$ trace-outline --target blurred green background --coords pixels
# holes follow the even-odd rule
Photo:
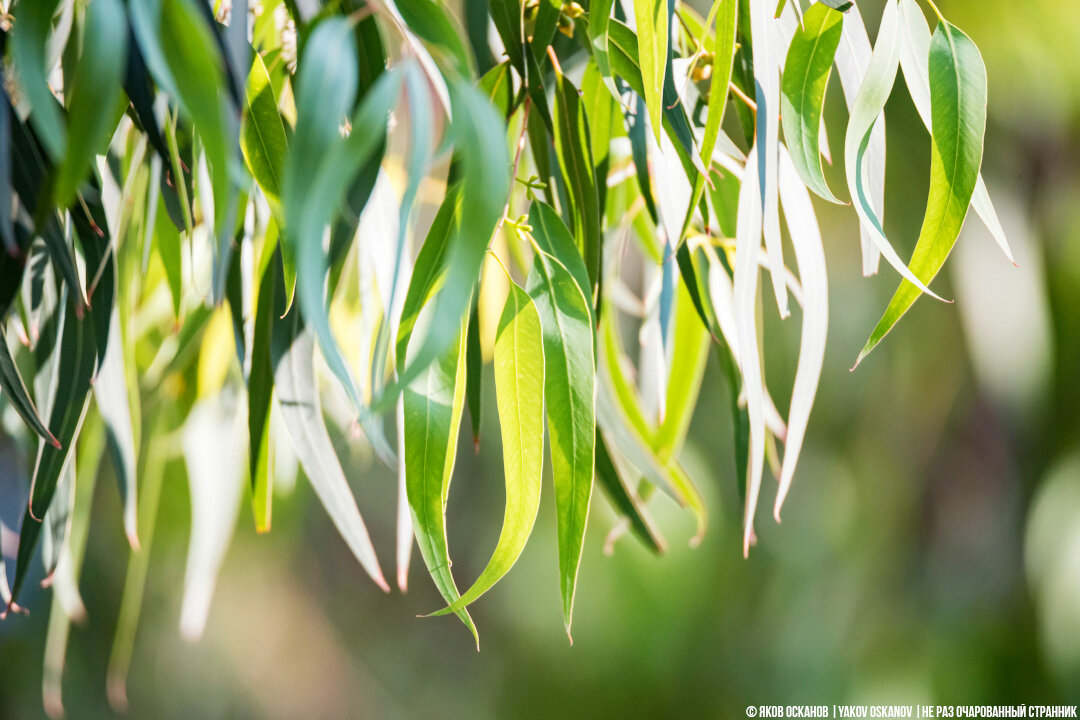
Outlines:
[[[938,287],[955,305],[921,301],[881,348],[854,373],[847,371],[898,281],[886,265],[874,279],[861,277],[854,213],[820,206],[829,264],[832,315],[825,369],[796,481],[779,527],[760,512],[757,547],[742,560],[727,391],[713,358],[682,462],[706,492],[711,515],[709,535],[698,549],[687,548],[693,521],[661,497],[653,501],[671,550],[657,559],[626,537],[605,557],[602,540],[614,521],[603,502],[594,504],[578,593],[572,647],[561,626],[550,484],[533,540],[510,576],[474,606],[481,652],[454,618],[416,619],[442,605],[415,552],[409,594],[384,596],[362,573],[304,481],[276,509],[273,533],[257,537],[245,510],[220,577],[205,636],[191,645],[177,633],[188,529],[188,492],[182,462],[170,464],[128,689],[131,718],[368,718],[739,717],[747,704],[920,703],[1080,703],[1080,53],[1080,5],[1058,0],[940,0],[941,11],[976,40],[988,66],[990,99],[984,173],[1020,265],[1009,265],[980,224],[970,219]],[[70,631],[63,702],[72,718],[109,715],[105,677],[128,555],[111,478],[99,481],[82,584],[88,620]],[[448,520],[456,576],[475,578],[495,543],[502,510],[501,460],[495,441],[475,456],[463,431]],[[912,248],[925,204],[930,142],[900,80],[887,109],[889,143],[886,228],[904,256]],[[50,591],[33,587],[23,595],[32,615],[0,622],[0,719],[42,717],[41,680]],[[342,439],[340,449],[352,462],[355,491],[386,565],[392,565],[393,513],[373,511],[396,503],[396,479]],[[768,323],[768,371],[779,407],[785,407],[796,356],[798,325]],[[830,87],[831,146],[840,153],[844,123],[839,86]],[[18,473],[22,461],[0,442],[4,473]],[[873,34],[881,3],[859,2]],[[497,438],[491,392],[484,432]],[[767,484],[763,502],[770,506],[775,487]]]

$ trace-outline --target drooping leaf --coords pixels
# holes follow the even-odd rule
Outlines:
[[[105,433],[124,507],[123,516],[125,529],[131,548],[139,548],[137,525],[137,492],[135,440],[127,377],[126,357],[123,346],[118,311],[114,306],[103,309],[112,314],[107,345],[94,385],[94,394],[97,407],[104,423]]]
[[[779,519],[780,509],[789,490],[804,437],[824,361],[828,324],[828,289],[825,256],[820,232],[809,194],[797,176],[793,159],[784,151],[780,157],[779,192],[798,265],[803,298],[803,313],[799,357],[788,416],[788,428],[778,490],[773,513]]]
[[[121,0],[95,0],[86,7],[81,53],[72,84],[68,92],[68,142],[62,159],[56,169],[53,196],[56,206],[63,207],[70,205],[80,182],[87,173],[93,157],[111,137],[117,115],[117,103],[121,96],[128,32],[126,16]]]
[[[464,353],[464,327],[462,323],[456,343],[434,362],[428,364],[403,391],[405,467],[406,487],[416,540],[429,573],[447,604],[454,604],[460,597],[451,572],[446,532],[445,515],[449,488],[455,459],[461,411],[464,403],[465,370]],[[463,608],[456,613],[479,644],[477,632],[468,611]]]
[[[883,213],[874,207],[868,156],[874,126],[884,109],[885,103],[891,92],[899,62],[899,20],[895,0],[889,0],[884,9],[876,43],[858,93],[852,106],[845,141],[845,164],[847,181],[853,204],[871,239],[888,262],[907,280],[938,299],[899,257],[886,237],[882,224]]]
[[[849,115],[852,113],[866,72],[870,64],[872,49],[867,31],[858,7],[854,4],[846,13],[842,26],[841,41],[835,57],[835,63]],[[886,149],[885,118],[881,114],[872,125],[865,155],[866,168],[864,172],[869,186],[869,200],[874,208],[884,208],[884,190]],[[881,255],[877,245],[871,237],[871,229],[861,219],[859,225],[863,276],[869,276],[877,273]]]
[[[920,117],[928,130],[932,129],[931,102],[928,65],[931,41],[931,34],[924,17],[914,0],[899,0],[899,10],[902,24],[901,35],[900,64],[909,93]],[[972,206],[1008,259],[1015,262],[1005,234],[981,174],[977,178],[972,200]]]
[[[805,184],[818,195],[831,202],[839,203],[829,188],[824,176],[820,154],[820,139],[819,135],[824,98],[836,51],[841,39],[843,14],[821,3],[815,3],[804,13],[803,22],[794,35],[785,62],[782,84],[781,109],[785,139],[794,167]]]
[[[0,324],[0,388],[3,392],[3,396],[19,414],[31,429],[47,442],[57,448],[61,447],[60,443],[52,434],[40,416],[28,392],[11,355],[5,331]]]
[[[530,222],[539,247],[525,285],[535,305],[543,332],[545,367],[544,394],[551,445],[552,471],[556,502],[561,594],[564,622],[569,635],[577,579],[591,499],[595,461],[595,339],[589,303],[583,289],[568,267],[575,267],[579,276],[586,270],[567,229],[550,206],[536,201],[530,211]]]
[[[380,588],[388,593],[389,587],[384,578],[365,525],[332,444],[323,419],[314,366],[314,334],[304,326],[300,308],[295,307],[282,318],[284,294],[279,284],[275,296],[277,301],[272,342],[272,361],[274,369],[274,385],[280,408],[301,465],[321,502],[345,541],[364,569]]]
[[[199,640],[205,628],[219,571],[235,527],[243,488],[242,413],[236,413],[236,399],[220,394],[197,403],[190,413],[183,428],[182,446],[191,498],[191,531],[184,582],[184,590],[180,620],[180,636],[190,641]]]
[[[246,106],[241,129],[241,149],[249,170],[273,208],[280,212],[282,179],[288,148],[288,144],[283,121],[277,107],[277,102],[268,72],[261,56],[256,53],[248,76],[246,92]]]
[[[578,91],[564,74],[557,73],[554,112],[556,154],[572,200],[574,237],[584,258],[589,277],[588,299],[594,298],[599,277],[602,237],[600,229],[600,210],[597,191],[597,181],[593,159],[588,121]]]
[[[520,555],[531,533],[539,507],[543,461],[543,413],[545,389],[545,347],[541,330],[541,317],[528,294],[515,283],[511,282],[510,291],[498,327],[494,352],[496,397],[501,428],[506,495],[503,525],[494,551],[487,565],[473,585],[447,608],[434,613],[440,615],[459,610],[474,602],[509,571]]]
[[[931,95],[932,137],[930,190],[922,228],[912,257],[911,269],[923,284],[932,280],[946,260],[960,232],[977,182],[982,159],[986,114],[987,83],[985,67],[978,49],[966,34],[946,21],[941,21],[935,31],[930,45],[929,76]],[[903,281],[859,356],[859,362],[880,342],[920,295],[919,288]]]
[[[738,0],[715,0],[710,15],[716,14],[716,29],[711,69],[705,129],[701,145],[701,159],[707,168],[711,163],[723,118],[733,67],[738,10]]]
[[[249,479],[252,490],[252,500],[256,530],[262,532],[270,531],[272,515],[272,480],[273,470],[270,458],[270,420],[274,383],[274,370],[272,347],[275,312],[285,301],[277,299],[277,291],[285,288],[280,247],[273,247],[271,258],[265,268],[258,286],[252,343],[251,363],[247,386],[249,454]]]
[[[212,181],[214,213],[214,258],[211,294],[215,302],[223,298],[231,254],[236,213],[236,188],[231,176],[231,164],[236,161],[239,132],[239,109],[231,103],[221,47],[214,33],[191,0],[161,0],[161,12],[155,34],[177,91],[176,99],[194,124],[205,149]],[[148,64],[153,72],[154,67],[147,55]],[[146,56],[146,44],[142,43],[141,48]]]
[[[42,138],[42,142],[52,160],[56,161],[62,158],[67,144],[67,136],[61,108],[52,95],[48,83],[48,76],[52,68],[47,67],[47,42],[53,18],[60,0],[41,0],[36,2],[26,2],[19,9],[19,18],[12,33],[11,44],[11,57],[19,76],[19,85],[33,109],[29,120]]]
[[[752,33],[753,66],[756,107],[756,126],[755,143],[760,200],[762,204],[764,236],[772,285],[780,317],[785,318],[789,315],[787,290],[784,278],[784,264],[780,233],[777,187],[778,144],[780,105],[779,79],[777,75],[777,59],[778,49],[774,47],[776,38],[772,37],[772,25],[779,21],[771,16],[764,2],[752,2],[750,14]],[[744,176],[744,183],[750,178]]]
[[[78,317],[75,312],[75,302],[66,291],[67,298],[62,303],[56,390],[51,406],[49,425],[60,444],[59,449],[40,439],[33,478],[30,501],[21,527],[15,578],[12,587],[12,603],[16,600],[26,577],[41,528],[41,521],[53,499],[57,484],[65,466],[70,460],[87,406],[92,378],[96,362],[96,341],[91,319],[87,317]]]
[[[640,65],[644,97],[654,134],[659,143],[665,102],[663,91],[667,67],[670,32],[669,23],[668,0],[634,0],[634,10],[637,27],[637,55]]]

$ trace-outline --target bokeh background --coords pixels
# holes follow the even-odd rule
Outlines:
[[[832,316],[825,368],[797,478],[779,527],[762,515],[750,560],[742,560],[726,385],[713,357],[682,461],[706,493],[712,519],[705,543],[691,550],[692,519],[659,497],[653,502],[671,548],[659,559],[626,537],[606,557],[601,546],[613,519],[604,502],[594,504],[578,593],[572,647],[561,626],[550,484],[532,542],[511,574],[473,607],[482,651],[454,618],[416,619],[442,605],[415,554],[409,593],[384,596],[361,571],[304,482],[297,483],[289,502],[277,502],[272,534],[257,537],[244,510],[222,571],[205,635],[196,644],[181,640],[177,628],[190,516],[183,462],[169,463],[128,689],[131,718],[366,718],[739,717],[747,704],[826,703],[1080,703],[1080,53],[1080,5],[1058,0],[938,0],[943,13],[975,39],[988,66],[990,99],[984,173],[1020,266],[1008,264],[977,220],[969,222],[937,287],[954,305],[922,301],[856,372],[847,370],[897,283],[893,272],[862,278],[854,213],[819,205],[829,262]],[[81,584],[88,620],[71,628],[63,686],[63,703],[71,717],[109,716],[105,676],[128,559],[116,493],[104,464]],[[502,512],[501,458],[495,441],[475,455],[464,431],[450,504],[450,538],[456,576],[475,578],[495,541]],[[886,229],[905,255],[912,248],[923,212],[928,176],[929,140],[900,79],[887,109],[889,142]],[[42,717],[42,670],[50,594],[34,586],[23,597],[32,614],[0,622],[0,719]],[[395,478],[342,436],[339,445],[376,544],[389,565],[394,539],[393,513],[371,511],[396,503]],[[770,380],[779,406],[785,408],[797,350],[795,322],[767,326]],[[831,143],[839,166],[844,121],[839,86],[830,87]],[[8,442],[0,443],[5,473],[26,472]],[[859,0],[873,36],[882,3]],[[497,438],[492,392],[487,393],[486,435]]]

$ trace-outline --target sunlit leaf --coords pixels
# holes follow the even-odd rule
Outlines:
[[[669,0],[634,0],[634,12],[638,31],[637,58],[640,62],[643,94],[654,133],[658,143],[662,127],[661,120],[665,104],[663,91],[667,66],[670,33],[669,22]]]
[[[804,15],[802,24],[793,37],[785,62],[782,85],[781,108],[785,139],[794,167],[805,184],[822,198],[838,203],[828,186],[823,173],[820,152],[819,133],[825,94],[836,50],[841,38],[843,15],[820,2],[809,8]]]
[[[935,277],[951,251],[965,219],[981,166],[986,118],[987,81],[985,68],[980,53],[967,35],[946,21],[941,21],[934,33],[930,47],[929,80],[931,95],[932,137],[930,190],[922,228],[911,261],[911,270],[926,284]],[[919,288],[903,281],[859,356],[859,362],[877,345],[920,295]]]
[[[246,106],[241,129],[241,148],[248,167],[260,188],[276,209],[280,209],[282,177],[288,146],[284,123],[277,108],[277,102],[268,72],[261,56],[256,54],[247,80],[246,97]]]
[[[931,34],[921,10],[913,0],[899,0],[899,9],[902,21],[900,63],[909,93],[921,119],[928,130],[932,129],[931,100],[928,65],[931,41]],[[972,206],[1008,259],[1015,262],[1004,232],[981,174],[977,178],[972,200]]]
[[[894,83],[899,61],[899,19],[895,0],[889,0],[885,8],[872,55],[857,96],[852,107],[845,142],[845,159],[846,175],[852,202],[871,239],[885,258],[905,279],[916,284],[918,288],[938,299],[899,257],[886,237],[882,224],[883,211],[873,206],[871,179],[868,175],[869,167],[868,153],[874,125],[882,113]]]
[[[515,283],[511,283],[510,292],[499,323],[494,352],[496,395],[501,429],[506,493],[503,526],[494,551],[487,565],[473,585],[447,608],[434,613],[439,615],[459,610],[472,603],[503,577],[518,559],[532,531],[540,501],[544,438],[543,413],[545,390],[545,353],[540,316],[529,295]]]
[[[586,270],[567,229],[550,206],[536,201],[530,210],[530,223],[536,236],[538,249],[525,286],[535,303],[543,331],[545,367],[544,393],[551,446],[552,470],[556,501],[560,575],[564,622],[569,634],[575,592],[593,484],[595,432],[595,368],[593,323],[589,305],[580,282],[568,268],[573,266],[579,276]]]
[[[404,390],[404,457],[407,495],[412,512],[414,533],[423,558],[436,587],[449,605],[461,598],[451,573],[446,533],[445,516],[449,487],[454,465],[461,411],[464,403],[465,369],[463,323],[457,341],[442,357],[427,366]],[[457,614],[479,644],[477,632],[468,611],[462,607]]]

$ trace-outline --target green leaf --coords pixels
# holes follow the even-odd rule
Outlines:
[[[448,607],[433,614],[440,615],[460,610],[475,601],[509,571],[520,555],[531,533],[539,507],[543,462],[543,415],[545,388],[545,345],[541,330],[541,318],[529,295],[511,280],[509,294],[498,326],[494,352],[496,395],[501,430],[506,496],[503,525],[494,551],[487,565],[473,585]]]
[[[80,182],[86,175],[95,156],[111,138],[115,125],[118,101],[121,96],[128,35],[126,16],[121,0],[95,0],[86,6],[81,52],[71,87],[64,90],[69,91],[68,110],[68,143],[62,160],[56,170],[53,198],[56,205],[62,208],[70,205]]]
[[[0,387],[3,391],[3,395],[31,429],[47,442],[59,449],[60,444],[46,426],[27,391],[26,387],[10,353],[6,334],[2,325],[0,325]]]
[[[670,32],[669,23],[668,0],[634,0],[634,10],[637,27],[637,55],[640,65],[643,88],[643,94],[654,134],[659,143],[665,104],[664,95],[664,87],[667,65]]]
[[[587,297],[593,299],[598,284],[602,241],[597,185],[588,122],[578,91],[566,77],[557,72],[554,108],[555,124],[554,138],[557,158],[571,196],[574,237],[584,258],[590,281]]]
[[[298,121],[287,161],[283,188],[287,226],[286,257],[290,251],[295,254],[297,273],[297,296],[308,323],[332,372],[342,384],[354,410],[359,412],[363,405],[356,383],[331,330],[328,316],[327,277],[330,259],[323,243],[324,228],[340,208],[342,200],[357,174],[385,136],[388,114],[400,87],[400,73],[392,72],[383,73],[365,96],[353,119],[353,128],[347,139],[341,137],[340,126],[352,108],[357,86],[356,46],[349,23],[342,18],[320,23],[307,44],[297,94]],[[377,443],[378,434],[368,432],[368,440]]]
[[[424,369],[456,342],[457,329],[468,310],[491,237],[502,215],[508,192],[510,159],[504,142],[506,127],[503,119],[480,92],[464,82],[451,82],[450,89],[453,118],[450,130],[459,162],[459,189],[449,191],[418,257],[404,302],[397,340],[398,378],[372,404],[374,411],[388,407],[400,391],[422,373]],[[411,338],[419,311],[435,295],[432,321],[426,325],[421,344],[413,347]],[[434,236],[442,238],[430,253],[426,249]],[[407,361],[404,349],[410,347]],[[500,142],[491,142],[491,138],[500,138]]]
[[[429,572],[443,598],[451,605],[461,598],[450,570],[450,561],[447,543],[445,511],[456,452],[461,412],[464,402],[465,376],[465,328],[461,323],[456,342],[435,361],[426,365],[403,392],[406,489],[417,543]],[[463,608],[456,613],[479,644],[477,632],[468,611]],[[437,314],[432,311],[428,318]]]
[[[288,146],[284,123],[277,108],[277,102],[268,72],[261,56],[255,54],[248,79],[246,93],[246,107],[242,122],[241,135],[241,149],[249,170],[275,211],[279,211],[281,203],[281,186]]]
[[[820,3],[828,7],[841,12],[847,12],[854,4],[853,0],[819,0]]]
[[[835,54],[841,38],[843,14],[821,3],[816,3],[805,12],[802,23],[793,36],[785,62],[782,85],[781,108],[785,139],[794,165],[801,179],[811,190],[830,202],[840,203],[829,189],[825,179],[820,154],[819,134],[825,94]]]
[[[932,126],[928,63],[931,40],[931,33],[922,12],[914,0],[900,0],[899,7],[902,20],[900,64],[913,104],[928,131]],[[976,184],[972,201],[972,206],[1008,259],[1015,263],[1012,252],[980,172]]]
[[[546,412],[551,443],[552,471],[556,503],[561,593],[564,622],[569,635],[577,579],[587,522],[593,482],[595,443],[595,338],[590,307],[583,290],[568,267],[584,268],[580,257],[571,243],[569,232],[550,206],[536,201],[530,211],[530,223],[536,236],[538,250],[525,285],[536,306],[543,331]]]
[[[348,546],[367,573],[382,590],[389,591],[365,525],[326,428],[316,381],[313,333],[303,325],[302,308],[295,307],[282,318],[279,313],[284,309],[284,293],[280,284],[275,291],[276,309],[272,341],[272,362],[274,369],[274,384],[283,418],[304,471],[321,502]]]
[[[612,96],[617,99],[620,95],[612,77],[612,69],[609,57],[609,45],[608,28],[610,23],[613,4],[613,0],[597,0],[589,4],[588,26],[587,31],[593,58],[603,80]]]
[[[270,531],[272,514],[272,469],[270,461],[270,417],[274,385],[274,370],[272,343],[277,307],[285,303],[277,298],[278,289],[285,290],[280,247],[274,242],[271,260],[266,265],[258,286],[252,343],[251,362],[247,385],[249,448],[249,471],[256,530],[262,532]]]
[[[76,305],[68,290],[62,313],[56,391],[52,402],[49,424],[60,444],[59,449],[40,440],[33,479],[30,502],[21,527],[15,578],[12,587],[12,603],[16,600],[26,577],[41,528],[41,522],[52,501],[59,478],[70,458],[87,408],[92,376],[95,368],[97,348],[91,318],[79,318],[75,311]]]
[[[930,45],[929,74],[931,97],[932,133],[930,190],[922,228],[910,264],[912,270],[923,283],[929,283],[944,264],[960,232],[976,185],[981,165],[986,118],[987,88],[986,72],[980,53],[968,36],[947,21],[940,21]],[[921,294],[913,284],[902,282],[859,356],[857,364],[876,346]]]
[[[239,131],[237,110],[229,99],[222,54],[213,32],[190,0],[162,0],[157,39],[176,87],[178,101],[195,126],[203,145],[210,168],[213,193],[215,250],[213,267],[212,296],[215,303],[223,297],[232,247],[236,213],[236,187],[230,175]]]
[[[735,40],[738,10],[738,0],[715,0],[710,15],[716,13],[716,32],[713,52],[705,129],[701,146],[701,159],[707,168],[711,163],[723,118],[731,78],[736,45]]]
[[[886,102],[892,91],[899,62],[899,24],[896,0],[889,0],[884,9],[876,43],[858,93],[852,105],[845,140],[845,155],[846,177],[853,204],[860,218],[861,224],[886,260],[907,280],[939,300],[900,258],[886,237],[878,211],[873,207],[868,164],[873,129],[883,112]]]
[[[11,58],[19,77],[19,86],[33,110],[29,120],[41,137],[43,144],[51,159],[57,161],[63,157],[67,142],[66,131],[60,106],[55,101],[48,84],[48,75],[52,68],[47,68],[47,43],[54,15],[58,8],[59,0],[37,0],[33,2],[20,3],[18,18],[12,33],[11,44]]]

